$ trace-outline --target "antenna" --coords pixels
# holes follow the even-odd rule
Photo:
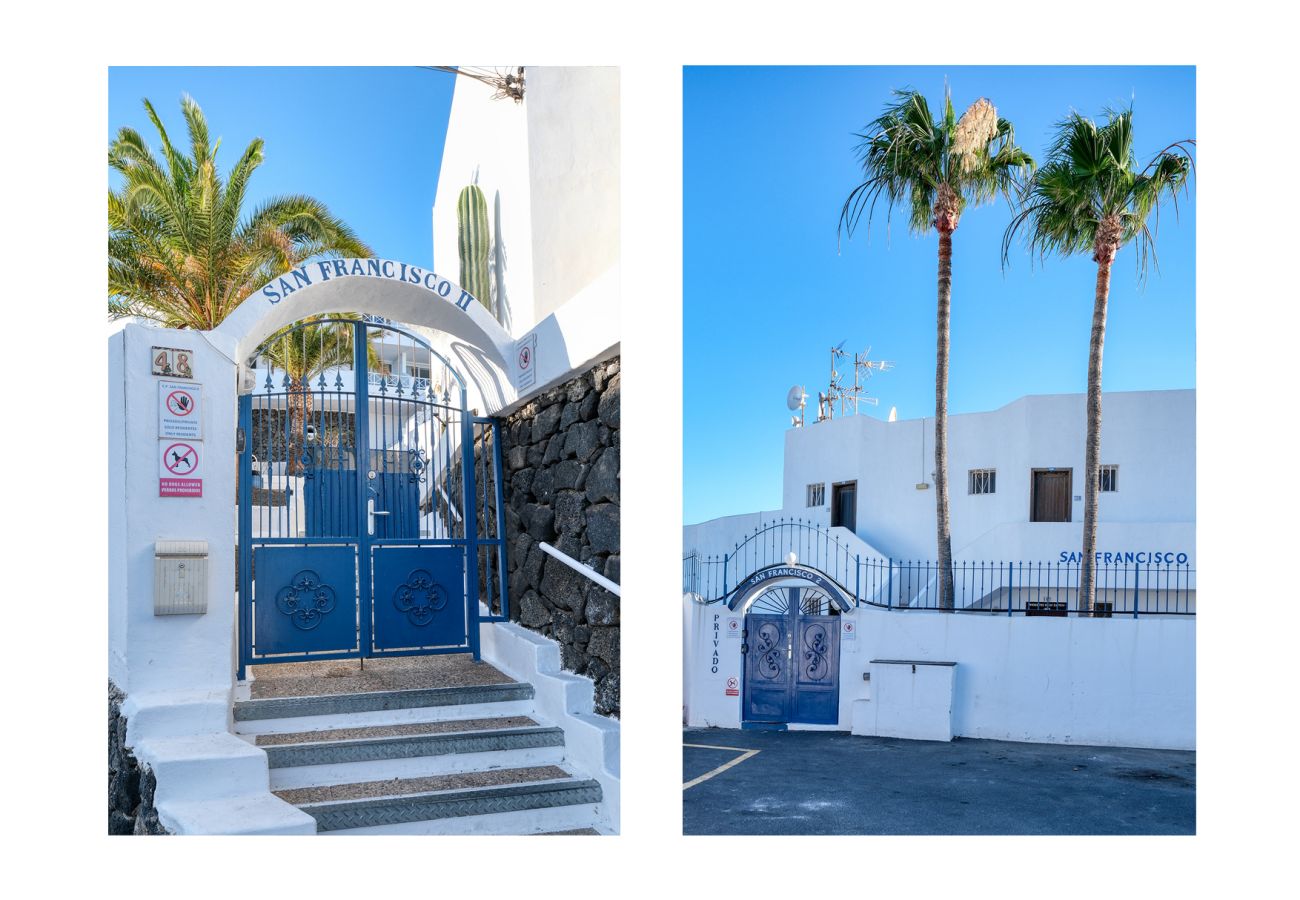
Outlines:
[[[853,386],[846,390],[842,388],[836,372],[832,364],[832,391],[837,393],[841,403],[841,413],[844,411],[845,401],[852,404],[852,410],[855,415],[860,412],[860,403],[866,403],[875,407],[879,402],[877,398],[866,395],[865,382],[876,372],[882,372],[892,367],[891,362],[870,359],[871,347],[869,346],[862,354],[853,354]]]
[[[877,398],[865,395],[865,381],[875,373],[886,371],[894,367],[892,362],[870,359],[871,347],[861,354],[853,353],[853,385],[846,389],[843,383],[844,374],[837,369],[836,358],[849,356],[844,347],[848,340],[843,340],[830,350],[830,380],[827,390],[817,394],[818,404],[817,422],[835,418],[835,403],[839,403],[841,416],[850,410],[846,409],[851,404],[851,413],[858,414],[861,402],[876,406],[880,402]],[[787,396],[787,404],[792,411],[796,408],[792,401],[797,392],[802,395],[802,387],[794,387]],[[799,424],[803,422],[802,407],[800,403],[801,414]]]
[[[786,398],[786,404],[788,409],[792,411],[798,410],[800,415],[796,418],[792,416],[792,426],[801,428],[804,424],[804,410],[807,397],[802,386],[796,384],[789,389]]]

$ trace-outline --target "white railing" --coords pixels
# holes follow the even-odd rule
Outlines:
[[[620,586],[592,569],[588,566],[559,551],[546,542],[540,542],[539,547],[545,552],[594,582],[606,590],[621,598]]]

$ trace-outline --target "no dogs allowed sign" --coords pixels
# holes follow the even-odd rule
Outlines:
[[[159,441],[159,497],[202,497],[202,480],[201,476],[202,450],[202,442],[163,439]]]

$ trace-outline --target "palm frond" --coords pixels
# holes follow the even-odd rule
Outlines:
[[[870,224],[877,201],[883,198],[890,216],[895,205],[907,205],[909,230],[921,235],[933,228],[936,200],[940,185],[947,184],[957,196],[958,214],[967,204],[982,205],[1001,195],[1010,202],[1022,189],[1035,164],[1031,156],[1016,144],[1010,121],[999,117],[987,99],[976,101],[959,121],[949,94],[945,93],[942,120],[935,121],[925,96],[911,89],[898,90],[880,115],[857,136],[856,155],[866,178],[849,195],[841,210],[837,233],[851,237],[865,213]]]
[[[1106,110],[1107,120],[1102,126],[1074,111],[1056,124],[1046,163],[1033,174],[1021,195],[1021,204],[1002,237],[1002,264],[1008,265],[1010,249],[1018,237],[1023,239],[1030,253],[1040,261],[1048,255],[1098,254],[1098,241],[1110,239],[1098,233],[1100,225],[1107,220],[1119,222],[1119,247],[1134,242],[1139,280],[1144,279],[1149,265],[1159,269],[1154,247],[1161,201],[1169,199],[1177,206],[1178,194],[1186,190],[1194,168],[1191,140],[1178,141],[1162,149],[1145,168],[1138,170],[1135,156],[1132,108]]]
[[[252,140],[224,180],[216,160],[220,142],[212,142],[203,112],[193,98],[183,97],[182,109],[190,139],[190,156],[178,151],[149,100],[143,103],[161,142],[161,161],[137,131],[123,127],[109,146],[109,166],[121,176],[121,185],[108,195],[109,254],[108,265],[109,286],[108,309],[110,317],[137,316],[175,327],[212,329],[255,289],[279,273],[298,266],[315,255],[372,256],[374,251],[320,201],[301,195],[270,199],[247,217],[242,210],[250,178],[264,158],[261,138]]]

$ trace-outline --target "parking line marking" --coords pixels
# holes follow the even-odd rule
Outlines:
[[[689,744],[683,744],[684,747],[732,751],[742,754],[736,758],[684,784],[683,790],[689,789],[758,754],[761,750],[711,745]]]

